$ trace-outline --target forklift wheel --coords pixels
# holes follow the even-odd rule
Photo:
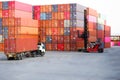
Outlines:
[[[99,54],[100,53],[103,53],[103,49],[98,49]]]

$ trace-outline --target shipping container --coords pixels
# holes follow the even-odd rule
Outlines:
[[[72,12],[76,11],[81,12],[85,12],[83,11],[87,8],[86,7],[79,4],[73,3],[74,4],[70,4],[70,11]]]
[[[4,52],[4,43],[0,43],[0,52]]]

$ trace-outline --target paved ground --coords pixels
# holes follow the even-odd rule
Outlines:
[[[47,52],[45,56],[43,57],[30,58],[26,58],[20,61],[8,61],[4,55],[5,54],[0,54],[0,80],[120,80],[120,47],[114,47],[110,49],[106,49],[104,53],[102,54],[97,54],[95,53],[91,54],[87,53],[71,52]]]

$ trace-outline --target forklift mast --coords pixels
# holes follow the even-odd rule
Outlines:
[[[78,38],[83,38],[84,40],[84,50],[87,51],[87,47],[88,41],[89,33],[87,25],[88,24],[87,19],[87,10],[84,10],[84,31],[81,35],[79,29],[77,32],[78,34]]]
[[[87,23],[88,25],[87,16],[87,10],[84,10],[84,48],[86,52],[87,50],[88,39],[89,31],[88,33],[88,28]]]

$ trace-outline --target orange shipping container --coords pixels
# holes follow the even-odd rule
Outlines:
[[[0,51],[4,51],[4,43],[0,43]]]
[[[64,28],[58,28],[58,35],[63,35],[64,33]]]
[[[52,20],[52,27],[58,27],[58,21],[56,20]]]
[[[98,39],[94,36],[89,36],[88,41],[90,42],[94,42]]]
[[[80,40],[82,41],[77,41],[76,47],[77,45],[77,50],[84,47],[84,40]]]
[[[34,20],[29,18],[21,18],[21,26],[23,26],[34,27],[38,27],[38,20]]]
[[[2,10],[2,2],[0,2],[0,10]]]
[[[52,17],[53,21],[54,19],[58,19],[58,12],[52,12]]]
[[[110,48],[111,47],[111,43],[110,42],[106,42],[108,43],[105,43],[105,48]]]
[[[0,10],[0,17],[2,17],[2,10]]]
[[[51,51],[52,49],[52,48],[51,44],[46,44],[46,49],[47,51]]]
[[[61,20],[59,19],[63,20],[64,18],[64,12],[58,12],[58,20]]]
[[[98,17],[98,15],[97,11],[91,8],[87,8],[87,14],[90,15],[97,17]]]
[[[46,28],[46,32],[45,30],[46,34],[47,35],[52,35],[52,33],[51,28]]]
[[[70,51],[70,44],[68,43],[67,45],[65,42],[64,47],[64,51]]]
[[[20,27],[20,30],[18,30],[18,34],[38,34],[38,28],[26,27]]]

